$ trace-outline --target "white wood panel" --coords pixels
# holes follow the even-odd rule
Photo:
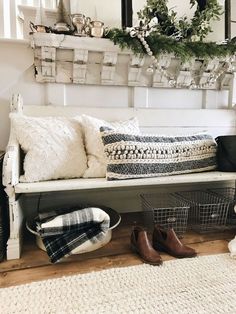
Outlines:
[[[141,87],[136,87],[134,88],[133,105],[134,107],[138,107],[140,108],[144,107],[148,107],[149,101],[148,103],[149,97],[149,88]]]
[[[150,108],[146,109],[142,108],[113,108],[111,107],[107,108],[79,107],[66,106],[68,107],[52,106],[24,106],[25,114],[38,116],[40,115],[44,116],[51,115],[60,115],[71,116],[81,114],[86,114],[112,121],[117,120],[122,120],[137,116],[141,126],[150,127],[156,126],[163,127],[236,127],[236,111],[232,110],[212,109],[188,109],[184,110],[172,109],[160,109]]]
[[[60,84],[46,83],[44,84],[45,88],[45,104],[53,105],[55,104],[59,104],[60,102],[60,105],[65,106],[66,104],[66,95],[65,84]]]
[[[66,90],[68,99],[66,104],[73,105],[78,105],[94,107],[103,106],[110,107],[108,106],[124,107],[128,106],[143,107],[153,106],[157,108],[200,108],[202,91],[198,91],[159,89],[155,92],[152,88],[140,87],[110,87],[81,85],[79,86],[72,84],[66,84]],[[228,91],[207,91],[207,102],[206,107],[215,109],[218,108],[227,108],[227,100]],[[49,89],[52,88],[53,90],[50,94],[54,94],[53,101],[50,100],[44,104],[54,104],[63,105],[63,97],[61,98],[57,97],[57,93],[61,95],[61,84],[49,84]],[[127,100],[128,91],[133,91],[133,98],[131,102]],[[21,91],[24,95],[24,99],[28,100],[28,94]],[[32,76],[29,83],[33,83],[33,72],[31,69]],[[28,93],[30,94],[34,94],[32,88]],[[26,104],[32,104],[32,101],[26,101]],[[30,57],[29,50],[27,56]],[[45,86],[41,83],[41,87]],[[39,84],[36,85],[40,88]],[[160,98],[163,100],[160,102]]]
[[[228,107],[228,101],[229,91],[227,90],[215,91],[209,90],[205,90],[204,92],[206,97],[205,100],[205,108],[210,109],[218,109],[216,108],[223,109],[227,109]]]
[[[164,90],[156,88],[150,88],[149,91],[148,103],[148,107],[165,108],[192,108],[201,109],[202,107],[202,91],[194,90],[190,90],[186,89],[183,93],[183,90],[171,89],[171,93],[169,89],[164,89]]]
[[[175,109],[199,109],[203,108],[208,109],[228,109],[228,90],[215,91],[211,90],[204,90],[202,91],[190,90],[162,89],[158,89],[143,87],[134,87],[134,106],[139,108],[146,107],[150,107],[168,109],[174,108]],[[234,103],[236,103],[236,97],[234,94]],[[236,87],[236,80],[235,85]]]
[[[91,107],[109,107],[112,115],[112,112],[115,107],[123,108],[129,106],[129,87],[122,87],[100,86],[94,86],[82,85],[78,86],[74,85],[65,85],[66,95],[66,103],[72,106],[86,106],[89,113]],[[59,98],[58,102],[54,102],[54,104],[62,104]],[[96,110],[99,111],[99,109]]]

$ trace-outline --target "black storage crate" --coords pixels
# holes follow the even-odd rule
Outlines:
[[[228,201],[229,201],[229,208],[227,218],[227,224],[232,225],[232,224],[235,225],[236,223],[236,188],[226,187],[225,188],[221,188],[209,189],[210,192],[214,193],[220,197],[222,198],[222,197]]]
[[[193,229],[199,232],[206,232],[225,228],[226,222],[229,206],[229,201],[213,193],[207,191],[201,190],[197,190],[193,191],[184,191],[176,193],[179,196],[184,200],[187,201],[190,207],[189,220],[189,225],[191,225]]]
[[[178,236],[181,237],[185,233],[187,226],[189,207],[184,200],[177,197],[173,194],[163,193],[158,194],[142,194],[141,197],[142,206],[144,213],[145,224],[149,227],[153,227],[156,223],[165,229],[173,228]]]

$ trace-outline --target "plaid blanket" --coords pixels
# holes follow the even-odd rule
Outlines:
[[[59,261],[62,258],[73,253],[73,251],[80,246],[87,247],[103,240],[108,231],[110,223],[110,218],[108,214],[100,208],[91,207],[81,209],[77,209],[65,214],[58,215],[58,212],[52,211],[48,213],[40,213],[36,221],[36,228],[41,237],[46,249],[48,255],[52,263]]]

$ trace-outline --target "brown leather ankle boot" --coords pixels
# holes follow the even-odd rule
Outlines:
[[[162,261],[161,257],[157,251],[153,248],[148,238],[147,233],[142,227],[136,226],[135,226],[131,234],[131,249],[141,258],[143,262],[153,265],[161,265]]]
[[[179,258],[195,257],[197,254],[195,250],[182,244],[175,233],[175,232],[172,228],[167,230],[165,230],[159,226],[155,225],[153,233],[153,248],[158,251],[162,251],[167,253],[172,256]]]

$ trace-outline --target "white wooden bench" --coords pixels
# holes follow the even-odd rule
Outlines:
[[[122,189],[144,187],[157,187],[182,184],[187,184],[212,182],[235,181],[236,177],[236,173],[227,173],[215,171],[209,172],[142,179],[115,181],[108,181],[104,178],[92,179],[81,179],[60,180],[30,183],[23,183],[19,182],[19,178],[21,165],[20,154],[20,147],[13,132],[11,130],[9,142],[4,159],[3,174],[3,182],[6,187],[6,191],[9,198],[10,234],[7,249],[7,259],[15,259],[20,257],[21,247],[21,239],[23,219],[23,215],[19,200],[21,194],[80,190],[81,191],[91,190]],[[23,102],[20,95],[13,95],[11,105],[11,110],[20,114],[35,116],[71,116],[81,114],[86,114],[111,121],[115,119],[121,120],[137,116],[142,130],[146,132],[159,133],[163,134],[171,131],[173,133],[188,132],[206,130],[214,135],[232,133],[236,128],[235,110],[230,109],[226,110],[214,109],[209,110],[203,109],[168,110],[151,108],[104,108],[57,106],[25,106],[23,109]]]

